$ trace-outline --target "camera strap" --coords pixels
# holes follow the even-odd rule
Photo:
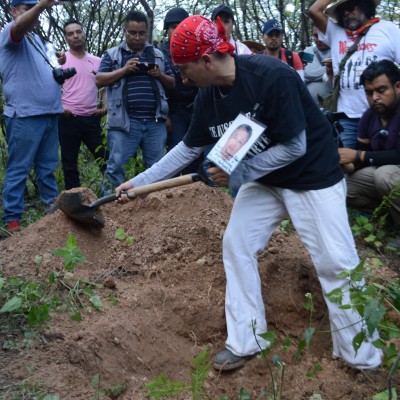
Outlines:
[[[39,52],[39,53],[43,58],[48,65],[53,69],[55,69],[51,64],[47,56],[43,51],[38,45],[33,35],[30,32],[26,34],[26,36],[28,40],[32,45],[35,49],[35,50]]]

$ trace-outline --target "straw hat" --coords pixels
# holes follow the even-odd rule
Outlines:
[[[250,50],[255,51],[263,51],[265,48],[266,47],[262,44],[258,42],[251,40],[246,40],[241,42],[246,45]]]
[[[348,1],[350,0],[336,0],[327,7],[324,11],[325,14],[334,21],[337,22],[336,15],[336,8]],[[379,5],[381,0],[373,0],[376,6],[378,6]],[[360,2],[364,0],[359,0]]]

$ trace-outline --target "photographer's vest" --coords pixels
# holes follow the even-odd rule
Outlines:
[[[130,130],[130,123],[126,105],[127,93],[126,77],[123,77],[112,85],[107,87],[106,91],[107,105],[107,119],[106,128],[109,130],[121,130],[127,132]],[[155,120],[166,119],[168,112],[168,105],[164,89],[160,81],[150,77],[157,105],[156,110]],[[143,53],[146,55],[149,64],[153,63],[157,64],[160,70],[164,72],[164,57],[161,51],[146,43]],[[117,46],[105,51],[111,59],[113,71],[121,68],[122,58],[121,48],[125,48],[125,40]]]

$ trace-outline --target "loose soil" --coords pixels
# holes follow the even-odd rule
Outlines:
[[[73,221],[60,211],[45,217],[13,236],[0,242],[0,271],[3,276],[18,276],[45,281],[51,272],[62,269],[62,260],[50,251],[64,247],[69,233],[73,234],[87,261],[77,266],[73,275],[104,285],[96,291],[102,299],[104,311],[82,312],[83,320],[77,323],[68,317],[68,313],[54,313],[49,324],[33,343],[13,348],[7,345],[12,338],[6,335],[0,336],[0,399],[15,399],[16,388],[25,380],[45,385],[47,393],[57,394],[60,399],[108,399],[91,386],[94,376],[100,377],[99,388],[105,388],[120,384],[126,385],[126,391],[113,399],[146,399],[144,385],[162,373],[170,379],[189,383],[193,357],[208,348],[211,360],[217,351],[223,348],[226,335],[224,312],[225,279],[221,256],[221,243],[232,205],[232,198],[221,190],[198,183],[153,194],[124,205],[107,204],[101,207],[106,223],[102,230]],[[295,233],[276,231],[266,250],[258,257],[270,330],[275,331],[280,338],[291,337],[296,344],[309,326],[309,314],[303,307],[307,291],[315,294],[315,311],[311,324],[319,333],[314,336],[311,346],[297,364],[293,360],[295,345],[284,354],[278,349],[272,353],[279,354],[286,365],[282,398],[286,400],[315,399],[368,399],[386,388],[387,371],[359,372],[346,366],[342,361],[331,359],[331,334],[321,332],[329,330],[328,318],[320,287],[309,256]],[[242,387],[256,399],[264,389],[271,390],[271,377],[266,363],[254,357],[241,369],[226,374],[210,369],[206,384],[206,391],[210,399],[217,400],[223,395],[236,400]],[[389,275],[399,270],[399,261],[382,258]],[[136,240],[131,245],[114,237],[118,227]],[[34,263],[35,255],[44,257],[40,264]],[[307,375],[319,363],[321,370]],[[398,373],[393,386],[400,386]],[[190,399],[192,395],[186,394],[179,398]],[[110,302],[106,298],[115,298],[117,302]]]

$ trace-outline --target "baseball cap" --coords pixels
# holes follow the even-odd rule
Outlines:
[[[188,12],[184,9],[180,7],[177,7],[170,9],[167,13],[164,20],[164,28],[163,28],[165,31],[169,29],[168,28],[170,24],[179,23],[181,22],[189,16]]]
[[[16,7],[23,4],[26,5],[34,5],[38,3],[38,0],[12,0],[11,5],[11,7]]]
[[[281,26],[277,20],[276,19],[272,19],[265,22],[263,29],[263,34],[267,35],[271,32],[275,30],[280,31],[278,32],[283,33],[283,30]]]
[[[224,5],[220,5],[216,7],[212,12],[211,20],[214,21],[215,21],[216,17],[223,13],[227,14],[234,22],[234,15],[232,10],[228,7]]]

